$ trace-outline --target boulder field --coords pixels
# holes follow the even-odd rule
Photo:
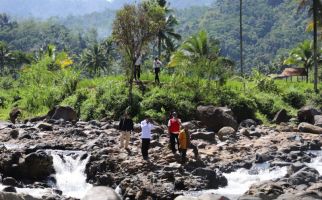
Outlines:
[[[320,174],[314,169],[310,168],[303,164],[311,161],[316,156],[308,150],[321,150],[322,140],[319,134],[305,132],[310,129],[290,123],[283,123],[271,126],[259,125],[253,120],[245,120],[238,125],[228,110],[219,108],[213,109],[199,108],[206,122],[194,121],[184,122],[190,129],[193,143],[198,147],[199,156],[195,157],[192,150],[188,150],[188,161],[182,165],[179,154],[173,155],[168,146],[169,142],[166,126],[155,123],[156,127],[153,133],[148,161],[142,159],[140,147],[140,129],[138,124],[134,125],[136,130],[132,133],[129,150],[121,149],[119,143],[120,132],[116,128],[119,122],[113,121],[66,122],[62,120],[51,119],[46,122],[39,121],[20,124],[15,124],[0,122],[0,183],[6,187],[0,194],[0,199],[34,199],[14,192],[20,187],[49,188],[48,179],[55,171],[53,167],[53,159],[45,150],[85,150],[90,157],[85,170],[87,181],[95,186],[107,186],[119,190],[121,198],[138,200],[153,199],[229,199],[220,195],[207,194],[197,197],[182,196],[190,192],[225,187],[228,183],[223,173],[229,173],[241,168],[249,169],[256,163],[269,162],[272,168],[278,166],[288,166],[288,172],[286,176],[279,179],[254,184],[240,199],[322,199],[321,189],[322,183]],[[75,199],[63,195],[61,191],[55,190],[54,194],[43,197],[43,199]],[[217,120],[222,120],[221,125],[213,125],[212,117]],[[90,193],[85,197],[90,200]],[[307,117],[308,121],[312,120],[311,116]]]

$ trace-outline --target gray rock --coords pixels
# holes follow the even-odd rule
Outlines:
[[[16,129],[12,129],[9,133],[10,137],[14,139],[17,139],[19,135],[19,131]]]
[[[295,173],[291,175],[288,179],[288,183],[289,183],[292,185],[298,185],[305,184],[307,185],[311,183],[312,182],[316,182],[319,178],[319,172],[313,168],[305,167]]]
[[[322,115],[315,115],[314,118],[314,123],[315,121],[314,125],[317,126],[322,127]]]
[[[77,119],[77,114],[75,110],[72,108],[68,106],[64,107],[65,106],[56,106],[55,109],[51,110],[48,114],[47,116],[51,119],[57,120],[62,119],[65,121],[69,121],[71,122],[75,121],[76,122],[78,118]]]
[[[251,119],[245,119],[247,120],[243,120],[240,124],[240,127],[243,127],[248,128],[252,126],[257,126],[257,122],[255,120]]]
[[[208,141],[215,141],[215,133],[213,132],[194,132],[196,133],[192,133],[191,136],[192,139],[200,139]]]
[[[315,115],[319,115],[321,114],[318,110],[314,108],[309,106],[304,106],[306,107],[303,107],[299,110],[297,114],[299,122],[305,122],[309,123],[314,124],[314,117]]]
[[[12,186],[17,186],[18,184],[16,180],[14,178],[10,177],[7,177],[3,179],[3,185]]]
[[[281,109],[283,110],[278,111],[273,119],[273,122],[279,124],[283,122],[287,122],[289,121],[291,117],[290,117],[285,109]]]
[[[322,128],[318,126],[315,126],[311,124],[303,122],[304,123],[300,123],[298,127],[298,129],[302,132],[317,134],[322,134]]]
[[[235,137],[236,135],[236,130],[234,128],[230,127],[225,127],[221,128],[218,132],[218,134],[217,134],[220,140],[222,141],[226,140],[231,137]]]
[[[42,131],[53,131],[53,126],[51,124],[43,122],[41,122],[37,124],[36,127],[37,128],[41,130]]]
[[[41,199],[36,198],[29,195],[18,194],[9,192],[0,192],[0,200],[41,200]]]
[[[204,106],[198,106],[197,110],[197,114],[202,123],[206,125],[208,128],[212,129],[216,132],[218,132],[221,128],[226,126],[231,127],[237,130],[238,126],[237,122],[234,118],[231,109],[224,107]]]
[[[5,192],[9,192],[16,193],[17,192],[15,187],[11,186],[7,186],[9,187],[6,187],[1,191]]]
[[[100,186],[98,187],[94,187],[87,192],[85,196],[80,200],[121,200],[121,199],[112,188]]]
[[[226,197],[221,195],[213,194],[204,194],[202,195],[197,197],[191,196],[178,196],[178,197],[174,199],[176,200],[230,200]]]

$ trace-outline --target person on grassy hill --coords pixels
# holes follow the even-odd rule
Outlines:
[[[125,147],[126,150],[128,150],[129,140],[130,142],[131,133],[134,129],[133,120],[132,120],[127,112],[125,112],[125,113],[121,119],[119,123],[119,130],[121,131],[120,142],[121,143],[120,146],[121,148]]]
[[[136,60],[134,70],[134,79],[136,80],[140,80],[141,67],[142,63],[142,54],[139,54],[136,58]]]
[[[153,67],[155,75],[155,83],[160,84],[159,76],[160,70],[160,69],[162,66],[162,62],[160,61],[158,57],[157,56],[154,60],[153,65]]]
[[[172,117],[168,122],[168,131],[170,138],[170,147],[174,155],[177,151],[176,147],[176,143],[178,147],[179,150],[179,148],[178,135],[180,131],[181,123],[181,121],[178,117],[176,112],[174,112],[172,113]]]
[[[185,163],[187,159],[186,158],[187,149],[189,148],[193,149],[193,152],[195,156],[195,158],[198,158],[198,151],[197,147],[193,144],[191,142],[190,134],[187,126],[184,126],[184,127],[180,132],[178,137],[179,141],[179,148],[181,155],[182,163]]]
[[[152,125],[152,121],[149,117],[145,117],[147,118],[140,123],[142,131],[141,134],[141,138],[142,142],[141,147],[141,152],[144,160],[148,160],[149,159],[148,152],[150,146],[151,136],[151,131],[154,127],[153,123]]]

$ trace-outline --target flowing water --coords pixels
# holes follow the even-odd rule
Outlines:
[[[88,156],[86,152],[76,151],[73,152],[69,151],[48,151],[53,158],[53,162],[54,168],[56,172],[55,176],[56,180],[56,188],[62,191],[64,196],[72,197],[77,198],[82,198],[86,193],[92,186],[92,185],[86,182],[86,178],[85,169],[90,156]]]
[[[56,183],[50,183],[52,188],[16,188],[17,193],[24,194],[28,194],[37,198],[41,198],[43,196],[47,196],[53,193],[52,187],[57,189],[63,191],[63,196],[70,197],[78,198],[82,198],[86,193],[93,185],[86,183],[86,178],[85,169],[87,164],[90,157],[86,152],[80,151],[65,151],[51,150],[47,150],[47,153],[53,157],[53,165],[56,173],[53,175],[56,179]],[[6,187],[0,184],[0,191]]]

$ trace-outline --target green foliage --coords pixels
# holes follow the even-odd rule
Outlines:
[[[255,83],[255,84],[259,91],[263,92],[278,93],[280,92],[279,88],[278,88],[273,79],[262,74],[258,71],[257,70],[253,70],[252,78]]]
[[[284,94],[283,94],[282,98],[284,102],[288,103],[290,105],[295,108],[299,108],[303,107],[306,103],[306,99],[305,95],[300,93],[296,91],[292,91],[288,92]]]

